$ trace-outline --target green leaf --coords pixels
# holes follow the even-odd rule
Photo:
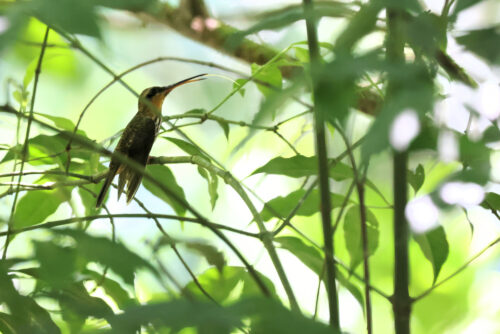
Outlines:
[[[277,66],[273,64],[259,65],[254,63],[251,65],[252,75],[257,81],[265,83],[274,88],[274,89],[264,85],[257,83],[257,87],[262,93],[266,97],[274,93],[282,88],[282,76],[281,72]]]
[[[61,153],[65,151],[66,141],[59,135],[52,136],[42,135],[38,135],[28,141],[29,145],[28,156],[26,162],[33,166],[52,164],[57,164],[62,165],[65,160]],[[1,161],[3,163],[12,160],[16,157],[20,157],[22,152],[23,145],[21,144],[11,148]]]
[[[66,229],[52,230],[55,235],[65,235],[75,239],[75,248],[78,254],[90,262],[96,262],[104,266],[108,266],[111,270],[121,277],[128,285],[133,285],[135,271],[142,268],[148,269],[154,274],[158,274],[151,264],[136,254],[127,249],[123,244],[114,242],[106,238],[90,236],[82,231]]]
[[[239,90],[238,91],[241,96],[244,97],[245,93],[245,89],[240,87],[244,86],[248,81],[247,79],[236,79],[234,83],[233,84],[233,90],[237,89],[240,88]]]
[[[224,254],[215,247],[207,242],[197,241],[189,241],[184,243],[187,248],[192,250],[196,252],[200,255],[204,257],[210,265],[214,265],[221,273],[226,263],[224,256]]]
[[[214,209],[216,202],[218,198],[218,191],[217,193],[218,181],[217,176],[216,174],[206,170],[202,167],[198,167],[197,169],[200,175],[201,176],[206,180],[208,187],[208,191],[209,193],[212,210]]]
[[[343,228],[346,247],[350,257],[350,268],[355,269],[363,260],[363,248],[361,232],[360,208],[358,205],[354,205],[349,209],[345,215]],[[379,237],[379,224],[374,214],[366,208],[366,222],[368,242],[368,256],[373,255],[378,247]]]
[[[221,303],[225,301],[231,296],[234,289],[241,283],[243,287],[241,291],[241,297],[247,297],[260,295],[261,291],[255,282],[252,276],[248,273],[244,267],[228,266],[224,266],[221,272],[215,268],[210,268],[203,273],[197,276],[197,279],[201,285],[207,292],[211,296],[217,301]],[[275,289],[272,281],[263,275],[258,273],[259,276],[273,296],[275,296]],[[198,296],[205,298],[194,282],[190,282],[185,287],[185,289]]]
[[[489,176],[491,168],[490,157],[491,149],[482,142],[480,141],[472,141],[465,135],[460,137],[459,141],[460,147],[460,160],[465,168],[455,175],[454,179],[467,182],[475,182],[480,184],[484,184],[489,181]]]
[[[500,43],[497,42],[500,40],[500,27],[492,27],[484,29],[470,31],[466,34],[462,36],[456,38],[457,42],[465,47],[465,48],[481,57],[494,64],[500,64]]]
[[[63,318],[69,325],[73,333],[79,333],[84,324],[86,319],[89,317],[100,319],[110,319],[114,313],[110,307],[101,299],[96,297],[90,296],[82,282],[77,282],[64,289],[51,291],[48,295],[58,300],[62,313]]]
[[[456,18],[457,15],[462,11],[468,8],[473,6],[482,1],[483,0],[457,0],[454,9],[452,16]]]
[[[147,168],[148,172],[155,176],[156,181],[162,184],[167,188],[173,192],[176,196],[185,202],[187,202],[183,188],[179,186],[172,171],[167,166],[163,165],[148,165]],[[146,189],[152,193],[152,194],[161,199],[170,206],[171,206],[178,215],[184,215],[186,212],[186,208],[180,203],[166,194],[150,180],[145,179],[143,183]]]
[[[299,238],[288,236],[283,237],[278,237],[273,240],[279,243],[280,247],[287,250],[293,254],[305,265],[310,269],[324,281],[326,275],[324,272],[324,258],[316,248],[307,245]],[[337,270],[337,281],[343,286],[353,295],[363,308],[364,302],[363,296],[359,288],[348,280],[342,273]]]
[[[96,5],[108,7],[116,9],[120,9],[134,11],[140,11],[148,9],[151,5],[155,3],[155,0],[94,0]]]
[[[35,114],[43,117],[53,122],[54,125],[58,128],[62,130],[70,131],[71,132],[73,131],[75,127],[74,123],[70,120],[66,118],[47,114],[41,113],[36,112]],[[84,131],[79,130],[80,135],[85,135]]]
[[[496,124],[487,128],[483,133],[483,138],[482,138],[484,142],[488,143],[500,141],[500,130]]]
[[[271,160],[263,166],[255,170],[251,175],[254,175],[260,173],[274,174],[283,175],[296,178],[300,177],[313,175],[317,174],[317,158],[313,156],[312,157],[308,157],[301,155],[297,155],[289,158],[278,157]]]
[[[480,205],[484,208],[490,210],[500,210],[500,195],[496,193],[490,192],[487,192],[483,201]]]
[[[13,220],[16,229],[32,226],[43,222],[48,217],[55,212],[58,208],[66,199],[62,196],[61,196],[58,190],[40,190],[38,191],[29,191],[20,199],[16,207]]]
[[[306,192],[304,189],[299,189],[283,197],[279,196],[267,202],[260,214],[263,220],[267,221],[275,217],[282,218],[286,218],[297,205],[299,201],[303,198]],[[302,216],[310,216],[320,211],[320,196],[318,190],[314,188],[297,211],[295,215]],[[331,193],[331,201],[337,205],[344,202],[344,196],[335,193]]]
[[[214,333],[227,334],[231,333],[234,328],[241,326],[241,320],[234,312],[229,309],[221,307],[212,303],[180,299],[161,303],[141,305],[127,309],[124,313],[115,316],[111,321],[113,329],[113,333],[132,333],[137,329],[148,324],[153,323],[157,331],[160,328],[171,328],[173,332],[178,332],[181,328],[192,327],[198,328],[197,333]]]
[[[433,280],[433,284],[435,283],[438,277],[440,271],[449,254],[449,247],[448,243],[443,226],[440,226],[436,228],[423,234],[414,234],[414,238],[420,247],[424,255],[428,261],[432,264],[434,276]]]
[[[407,171],[407,178],[408,182],[412,187],[414,190],[415,194],[416,194],[423,184],[425,179],[425,171],[422,165],[420,163],[416,168],[415,172],[414,172],[410,170]]]
[[[77,269],[77,254],[73,248],[57,246],[52,242],[44,242],[34,241],[35,256],[40,264],[38,272],[39,273],[39,277],[55,288],[64,288],[74,281],[73,277]],[[57,258],[57,262],[53,260]]]
[[[91,279],[103,289],[107,295],[113,299],[118,307],[123,310],[131,306],[137,305],[137,301],[129,296],[128,292],[117,282],[102,274],[96,272],[91,270],[85,270],[83,273],[89,275]]]
[[[251,325],[251,333],[301,334],[305,333],[324,334],[332,334],[332,329],[325,324],[315,321],[296,312],[291,311],[276,301],[268,298],[254,298],[240,301],[225,310],[234,311],[245,319],[249,318]]]
[[[29,64],[26,70],[26,72],[23,81],[23,85],[24,89],[26,89],[33,79],[35,74],[35,70],[38,63],[38,58],[34,58]]]
[[[214,209],[218,198],[218,194],[217,190],[218,186],[218,179],[217,174],[211,171],[209,171],[210,177],[211,175],[210,180],[208,184],[210,199],[212,210]]]
[[[0,303],[7,305],[12,318],[0,316],[0,323],[5,326],[7,321],[12,323],[14,322],[9,320],[15,320],[15,333],[59,334],[60,330],[51,318],[48,312],[37,304],[35,300],[29,297],[20,295],[15,288],[11,278],[7,273],[7,269],[0,262],[0,285],[3,289],[0,289]],[[5,321],[1,320],[8,319]],[[1,324],[0,329],[2,329]]]
[[[98,17],[95,12],[95,8],[90,1],[55,0],[40,0],[32,2],[31,6],[37,18],[43,22],[51,26],[55,26],[64,30],[69,33],[89,35],[95,37],[100,37],[100,31],[97,22]]]
[[[229,139],[229,135],[230,129],[229,124],[226,122],[221,121],[217,121],[217,122],[224,132],[226,139]]]
[[[169,137],[161,137],[169,141],[174,144],[178,147],[183,151],[190,155],[195,156],[200,156],[204,158],[209,161],[211,161],[212,160],[208,157],[201,151],[195,146],[192,144],[180,139]]]
[[[308,49],[307,49],[300,47],[294,47],[295,55],[298,60],[303,63],[309,63],[310,60],[309,53]]]

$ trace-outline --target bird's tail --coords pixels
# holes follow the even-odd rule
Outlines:
[[[109,172],[107,176],[104,184],[97,198],[96,204],[96,208],[98,208],[101,206],[110,186],[111,186],[112,182],[117,171],[117,168],[110,168]]]

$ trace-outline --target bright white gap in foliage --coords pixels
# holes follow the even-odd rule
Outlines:
[[[454,205],[456,204],[465,207],[477,205],[483,201],[484,197],[484,191],[482,187],[477,184],[468,182],[449,182],[442,187],[440,191],[440,196],[446,203]]]
[[[425,195],[414,199],[409,202],[406,207],[405,212],[406,217],[413,232],[418,233],[424,233],[437,227],[438,225],[438,218],[439,212],[437,207],[428,195]]]
[[[398,151],[402,151],[406,149],[414,138],[417,136],[420,131],[420,124],[417,113],[414,110],[408,109],[402,112],[396,117],[391,126],[390,133],[390,143],[393,148]]]
[[[9,28],[10,24],[9,20],[6,17],[0,16],[0,34],[1,34],[7,30]]]

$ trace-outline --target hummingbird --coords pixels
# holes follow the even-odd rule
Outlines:
[[[176,88],[185,84],[202,80],[206,74],[201,74],[180,81],[168,86],[156,86],[145,89],[139,96],[138,111],[126,127],[114,151],[122,154],[142,165],[146,166],[154,142],[160,130],[162,120],[161,111],[164,100],[169,93]],[[118,200],[126,187],[127,204],[132,200],[141,183],[142,178],[142,174],[138,173],[121,162],[116,158],[112,158],[109,166],[109,170],[104,184],[97,198],[96,207],[100,207],[109,188],[116,174],[119,174],[118,189]]]

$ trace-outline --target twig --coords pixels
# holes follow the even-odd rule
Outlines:
[[[330,325],[335,333],[340,333],[339,309],[336,283],[336,277],[334,261],[334,253],[333,232],[331,222],[331,197],[329,187],[329,174],[326,137],[325,132],[325,111],[326,107],[321,101],[319,97],[318,92],[320,85],[317,78],[320,72],[321,62],[312,0],[303,0],[303,5],[305,17],[311,66],[313,88],[313,92],[315,103],[314,114],[315,126],[314,124],[315,134],[316,151],[318,158],[318,171],[319,187],[321,203],[321,212],[325,253],[326,273],[326,282],[329,310],[329,318]]]
[[[32,97],[30,107],[29,115],[23,147],[21,159],[20,174],[18,178],[18,185],[21,181],[22,175],[24,168],[24,162],[27,156],[29,143],[29,139],[33,117],[34,106],[42,62],[44,55],[50,29],[47,25],[45,33],[38,60],[36,70],[35,68],[34,83]],[[10,241],[10,233],[13,227],[13,222],[15,209],[17,202],[19,192],[15,192],[14,199],[11,208],[10,215],[8,221],[8,228],[3,250],[2,259],[5,260],[7,256],[7,252]],[[19,184],[16,188],[19,190]]]

